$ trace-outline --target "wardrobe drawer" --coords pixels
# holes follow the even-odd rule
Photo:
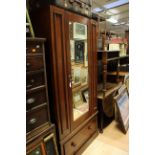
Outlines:
[[[49,121],[48,116],[47,106],[46,105],[42,107],[41,107],[26,113],[26,132],[28,132],[36,128],[45,123]]]
[[[26,46],[26,53],[31,53],[29,54],[34,53],[43,53],[43,47],[41,42],[37,42],[27,41],[26,44],[27,48]]]
[[[40,85],[45,85],[45,83],[44,72],[42,71],[43,72],[38,72],[31,74],[27,74],[26,79],[26,89],[31,89],[35,87],[42,86]]]
[[[26,71],[33,71],[43,69],[44,66],[43,61],[43,56],[41,55],[36,55],[32,56],[27,56],[26,69]]]
[[[47,103],[46,92],[46,90],[44,86],[43,88],[39,88],[33,91],[28,92],[26,96],[26,110],[29,110],[37,106],[42,104]]]
[[[97,129],[97,122],[96,117],[92,120],[74,136],[66,143],[64,144],[65,154],[69,155],[73,155],[86,141],[90,138]]]

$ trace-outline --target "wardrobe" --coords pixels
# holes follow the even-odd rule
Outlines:
[[[50,107],[51,119],[52,123],[56,124],[57,139],[59,151],[60,155],[66,155],[81,154],[84,150],[92,141],[98,134],[97,119],[97,112],[98,114],[97,105],[97,48],[98,26],[98,21],[75,13],[53,5],[49,5],[35,10],[31,12],[32,23],[34,28],[35,33],[37,37],[43,37],[47,39],[45,44],[46,52],[47,80],[49,92]]]

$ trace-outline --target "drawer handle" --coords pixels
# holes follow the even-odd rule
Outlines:
[[[35,102],[35,98],[31,98],[27,99],[27,104],[33,104]]]
[[[29,120],[29,124],[35,124],[37,121],[37,119],[35,118],[33,118]]]
[[[76,145],[73,141],[71,144],[72,147],[76,147]]]

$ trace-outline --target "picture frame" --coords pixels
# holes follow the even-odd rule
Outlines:
[[[124,83],[127,89],[128,93],[129,96],[129,74],[126,74],[124,78]]]
[[[85,25],[80,23],[74,22],[73,25],[73,38],[76,39],[87,39],[87,25]]]
[[[82,91],[83,101],[89,103],[89,94],[88,89],[86,89]]]
[[[81,91],[76,91],[74,92],[73,93],[73,104],[74,108],[79,108],[77,107],[83,104],[82,94],[81,96]]]
[[[74,46],[75,48],[74,44],[74,40],[70,40],[70,51],[71,61],[74,61],[75,59],[75,49]]]
[[[115,101],[118,114],[118,118],[120,119],[118,119],[122,127],[124,133],[127,133],[129,126],[129,99],[127,91],[125,87],[123,86],[122,85],[123,89],[121,87],[120,90],[122,91],[118,91],[121,93],[118,93],[118,95],[114,97],[114,99]]]
[[[84,56],[85,46],[85,42],[80,40],[81,41],[77,40],[75,42],[75,62],[78,63],[83,63],[84,61]]]
[[[72,82],[73,86],[78,85],[82,84],[81,83],[81,67],[73,67],[72,70]]]
[[[88,68],[84,67],[82,67],[81,70],[81,84],[83,85],[88,84]]]
[[[88,55],[87,42],[85,42],[85,46],[84,55],[84,66],[87,67],[88,67]]]
[[[52,154],[52,153],[56,155],[60,154],[58,152],[57,144],[56,143],[56,139],[54,133],[51,133],[51,134],[44,138],[44,143],[46,150],[47,151],[51,151],[46,153],[48,154]]]

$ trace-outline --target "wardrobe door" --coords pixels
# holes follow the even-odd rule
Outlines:
[[[91,68],[92,64],[91,60],[90,41],[90,35],[89,31],[90,31],[89,19],[70,12],[66,12],[66,41],[67,49],[68,71],[68,78],[69,84],[68,82],[69,98],[70,107],[71,119],[71,128],[74,129],[81,124],[87,119],[90,117],[91,111],[91,106],[92,98],[91,100],[92,89]]]
[[[56,111],[57,116],[57,120],[59,129],[59,135],[60,139],[62,139],[67,135],[70,133],[70,124],[69,113],[68,94],[68,85],[67,76],[68,76],[66,68],[66,53],[65,36],[66,30],[65,32],[64,21],[65,23],[64,14],[64,10],[56,7],[55,6],[51,6],[51,8],[50,8],[52,13],[51,18],[51,22],[52,42],[52,50],[51,55],[52,53],[53,71],[53,83],[55,92],[55,106],[57,113]]]

